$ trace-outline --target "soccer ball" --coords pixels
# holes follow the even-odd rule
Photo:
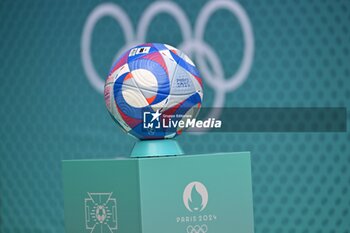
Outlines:
[[[130,49],[123,54],[112,67],[105,83],[104,94],[106,106],[112,118],[116,122],[128,133],[140,139],[155,139],[172,138],[181,133],[186,126],[177,123],[184,119],[189,120],[196,117],[200,108],[203,96],[202,81],[199,72],[189,57],[181,51],[169,45],[157,43],[148,43],[136,46]]]

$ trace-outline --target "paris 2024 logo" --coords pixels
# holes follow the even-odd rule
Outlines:
[[[176,223],[184,225],[187,233],[207,233],[209,229],[208,225],[212,222],[217,220],[216,214],[210,213],[207,207],[209,200],[209,196],[207,187],[201,182],[197,181],[194,181],[187,184],[184,189],[183,194],[183,203],[188,212],[188,214],[184,216],[180,216],[176,217]]]

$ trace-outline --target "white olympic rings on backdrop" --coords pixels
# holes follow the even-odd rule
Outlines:
[[[168,14],[174,18],[178,24],[182,33],[183,41],[178,47],[191,57],[195,57],[201,72],[203,78],[209,86],[215,90],[215,97],[213,107],[223,107],[224,105],[226,92],[233,91],[243,83],[248,76],[252,64],[254,53],[254,38],[251,23],[245,11],[240,4],[234,1],[226,0],[212,0],[205,4],[201,10],[195,23],[194,36],[192,33],[190,22],[182,9],[176,3],[169,1],[157,1],[151,4],[143,13],[141,17],[135,34],[129,17],[122,8],[113,3],[103,3],[96,7],[90,14],[84,26],[81,42],[81,54],[83,66],[88,79],[91,84],[99,93],[103,93],[104,85],[104,79],[100,78],[93,64],[91,53],[91,40],[93,31],[96,24],[102,17],[109,16],[116,20],[120,25],[123,31],[126,43],[117,53],[115,59],[124,51],[137,44],[144,43],[149,26],[154,18],[160,13],[164,13]],[[222,9],[230,11],[238,20],[242,29],[244,42],[245,44],[242,61],[237,71],[229,79],[225,79],[224,72],[221,62],[214,49],[203,40],[205,28],[212,14],[216,11]],[[210,113],[211,117],[217,117],[221,113],[217,111]],[[205,58],[211,65],[212,71],[208,68]]]

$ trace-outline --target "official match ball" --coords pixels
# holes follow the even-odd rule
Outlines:
[[[112,118],[116,122],[128,133],[142,140],[147,139],[157,139],[172,138],[181,133],[187,126],[187,122],[191,122],[197,116],[202,102],[203,94],[202,81],[199,71],[189,57],[181,51],[167,44],[153,43],[146,43],[134,47],[125,52],[116,62],[112,67],[105,83],[104,94],[105,102],[108,110]]]

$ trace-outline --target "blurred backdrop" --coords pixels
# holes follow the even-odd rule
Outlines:
[[[64,232],[61,160],[70,159],[112,158],[128,155],[135,140],[120,130],[110,118],[105,107],[101,86],[115,57],[124,49],[134,43],[145,41],[166,43],[184,49],[194,59],[203,75],[205,86],[204,106],[233,107],[350,107],[350,0],[294,0],[288,1],[270,0],[258,1],[248,0],[232,1],[148,1],[124,0],[105,3],[97,0],[24,1],[2,0],[0,4],[0,172],[0,232],[9,233],[27,232],[32,233]],[[186,153],[207,153],[223,151],[252,151],[252,162],[255,229],[257,233],[288,232],[350,232],[350,133],[208,133],[201,135],[184,134],[177,138]]]

